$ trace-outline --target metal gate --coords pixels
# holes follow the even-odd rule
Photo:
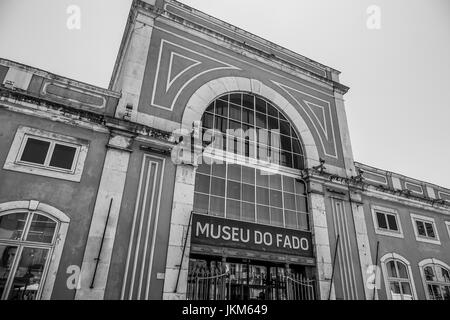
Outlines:
[[[222,273],[219,269],[211,271],[207,270],[200,270],[193,272],[188,276],[187,297],[188,300],[229,300],[230,287],[231,283],[230,278],[228,273]]]
[[[315,294],[315,280],[310,280],[304,277],[300,274],[293,274],[286,276],[286,280],[287,300],[315,300],[316,295]]]
[[[192,272],[188,275],[187,296],[187,300],[230,300],[231,286],[231,280],[228,273],[224,273],[219,269],[210,271],[205,269]],[[300,274],[290,274],[282,278],[283,285],[277,288],[283,289],[285,293],[281,299],[294,300],[315,300],[315,280],[311,280]],[[277,299],[274,294],[269,294],[268,299]]]

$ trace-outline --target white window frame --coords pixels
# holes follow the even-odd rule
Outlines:
[[[436,224],[434,218],[417,214],[411,213],[410,215],[416,239],[418,241],[432,244],[441,245],[439,235]],[[418,220],[424,222],[430,223],[433,225],[434,231],[436,237],[435,239],[419,235],[416,222]]]
[[[400,217],[397,210],[390,208],[383,207],[381,206],[373,205],[371,208],[373,221],[374,225],[374,229],[376,234],[395,237],[400,238],[404,238],[403,232],[401,224]],[[378,225],[378,222],[376,214],[378,212],[393,215],[395,216],[398,229],[398,231],[380,228]]]
[[[392,301],[392,295],[391,295],[386,262],[391,259],[398,260],[406,265],[407,269],[413,297],[413,301],[418,299],[417,292],[415,286],[412,270],[411,266],[408,260],[407,260],[402,256],[396,253],[390,253],[386,254],[380,259],[383,276],[387,298]]]
[[[27,200],[23,201],[17,201],[2,203],[0,203],[0,214],[4,215],[18,211],[30,211],[45,215],[54,220],[58,221],[59,227],[54,236],[56,240],[52,250],[48,257],[48,264],[44,273],[39,299],[42,300],[50,300],[58,271],[61,258],[70,222],[70,218],[61,211],[51,206],[36,200]]]
[[[450,221],[445,221],[445,223],[449,237],[450,239]]]
[[[427,283],[424,271],[424,267],[430,265],[437,265],[445,268],[450,271],[450,266],[444,262],[434,258],[428,258],[430,259],[425,259],[419,262],[418,264],[421,276],[424,289],[426,297],[427,300],[431,300],[430,299]],[[445,222],[447,223],[445,224],[450,223],[450,222]]]
[[[20,126],[17,131],[11,146],[3,168],[9,170],[38,175],[59,179],[80,182],[89,145],[87,141],[68,136],[45,131],[30,127]],[[23,153],[26,143],[29,138],[50,142],[50,146],[45,160],[44,165],[22,161],[20,159]],[[74,158],[71,169],[66,169],[49,166],[49,164],[54,148],[56,144],[72,147],[77,149]]]

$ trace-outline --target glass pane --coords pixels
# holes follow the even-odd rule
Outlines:
[[[440,287],[441,286],[435,285],[429,285],[429,289],[431,294],[429,295],[435,300],[442,300],[442,293]]]
[[[266,106],[266,102],[264,100],[257,97],[256,96],[256,101],[255,99],[256,104],[255,106],[256,110],[260,112],[265,114],[267,111]]]
[[[203,173],[209,175],[211,174],[211,166],[213,159],[206,157],[200,157],[202,158],[202,162],[199,166],[197,170],[197,173]]]
[[[424,272],[426,280],[429,281],[434,281],[435,276],[434,273],[433,268],[430,266],[428,266],[424,268]]]
[[[216,115],[219,115],[227,117],[228,115],[228,103],[220,100],[217,100],[216,103]]]
[[[234,94],[231,94],[230,97],[230,102],[235,104],[240,105],[242,104],[242,94],[238,93]]]
[[[270,190],[270,205],[273,206],[281,208],[283,207],[282,200],[282,192],[274,190]]]
[[[296,229],[297,227],[297,215],[295,212],[287,210],[285,210],[285,221],[286,227]]]
[[[437,281],[442,282],[450,282],[448,271],[439,266],[436,266],[437,274]]]
[[[398,282],[391,282],[390,285],[391,295],[393,300],[401,300],[401,295],[400,286]]]
[[[388,226],[390,230],[398,231],[398,229],[395,215],[387,214],[386,216],[387,218]]]
[[[226,164],[222,163],[223,164],[213,164],[212,167],[212,175],[214,176],[221,177],[225,177],[226,171]]]
[[[267,113],[271,116],[278,118],[278,112],[276,108],[269,103],[267,103]]]
[[[426,236],[426,233],[424,223],[421,221],[416,221],[417,229],[419,235],[422,236]]]
[[[228,198],[232,198],[238,200],[242,199],[241,198],[241,184],[238,182],[236,182],[228,180],[227,183],[227,196]]]
[[[247,221],[254,222],[255,220],[255,206],[256,205],[243,202],[242,205],[242,219]]]
[[[386,218],[385,214],[380,212],[376,212],[377,220],[378,223],[378,227],[383,229],[387,229],[387,225]]]
[[[393,278],[397,278],[398,277],[397,272],[394,261],[389,261],[386,266],[387,268],[387,272],[389,277]]]
[[[194,209],[196,212],[203,213],[207,213],[208,211],[209,201],[209,197],[210,196],[197,193],[195,193],[194,196]]]
[[[270,218],[269,207],[257,205],[257,222],[267,224],[271,223],[270,222]]]
[[[204,128],[211,129],[213,128],[213,123],[214,125],[213,119],[213,115],[211,115],[207,113],[205,113],[202,120],[202,125]]]
[[[237,181],[241,181],[241,166],[239,165],[233,164],[229,164],[228,167],[228,172],[227,176],[229,180],[230,179]]]
[[[450,272],[447,270],[443,268],[441,268],[442,276],[444,280],[444,282],[450,282]]]
[[[300,142],[299,140],[293,139],[292,142],[292,146],[293,152],[299,154],[303,154],[301,147]]]
[[[254,96],[245,94],[243,96],[243,100],[242,102],[244,107],[252,109],[254,108]]]
[[[273,174],[269,176],[270,186],[270,188],[280,190],[282,190],[281,181],[281,175],[277,174]]]
[[[287,192],[295,193],[294,184],[294,178],[286,176],[283,176],[283,190]]]
[[[28,248],[23,248],[22,254],[20,260],[17,270],[15,274],[9,295],[9,300],[34,300],[37,298],[37,294],[42,281],[43,272],[48,253],[48,249]]]
[[[17,247],[12,246],[0,245],[0,255],[1,259],[0,268],[0,297],[1,297],[5,289],[6,284],[15,256],[17,251]]]
[[[219,216],[224,217],[225,213],[225,200],[226,199],[222,198],[211,196],[210,199],[210,214]]]
[[[256,121],[255,125],[258,127],[263,128],[267,128],[267,116],[258,112],[256,112]]]
[[[307,212],[307,200],[305,196],[297,195],[296,197],[296,201],[297,211]]]
[[[214,103],[211,103],[205,111],[206,112],[214,113]]]
[[[269,189],[257,187],[256,189],[256,193],[257,203],[260,204],[264,204],[269,205]]]
[[[18,240],[21,238],[26,221],[27,213],[14,213],[0,216],[0,239]]]
[[[288,193],[284,193],[284,207],[285,209],[296,210],[295,197],[295,195],[293,194]]]
[[[250,167],[243,166],[242,169],[242,181],[247,183],[254,184],[255,184],[255,169]]]
[[[236,106],[232,104],[230,104],[229,109],[229,118],[232,119],[239,121],[241,120],[241,109],[243,109],[239,106]]]
[[[425,223],[426,231],[428,237],[435,238],[435,234],[434,230],[433,225],[432,223]]]
[[[213,177],[212,179],[211,186],[211,194],[221,196],[225,196],[225,180],[223,179]]]
[[[50,142],[36,139],[32,138],[28,138],[24,149],[21,157],[21,161],[23,161],[40,164],[44,164],[50,145]]]
[[[307,213],[299,212],[297,214],[298,225],[299,229],[305,230],[309,230],[309,222],[308,215]]]
[[[283,226],[283,213],[282,209],[275,208],[271,208],[270,210],[271,214],[271,224],[277,226]]]
[[[243,184],[242,187],[242,199],[245,201],[251,202],[255,202],[255,187],[252,185]]]
[[[226,208],[227,212],[226,216],[227,218],[236,219],[240,219],[240,202],[238,201],[228,199]]]
[[[56,222],[42,215],[34,214],[27,236],[26,240],[28,241],[48,243],[52,243],[54,234],[57,226]]]
[[[406,265],[398,261],[397,260],[398,273],[398,277],[404,279],[409,279]]]
[[[441,290],[443,295],[443,300],[450,300],[450,286],[441,286]]]
[[[402,282],[401,285],[403,296],[403,300],[413,300],[413,297],[411,289],[409,282]]]
[[[296,194],[302,195],[306,194],[306,187],[304,182],[300,180],[296,180],[295,183]]]
[[[287,136],[291,136],[290,126],[289,122],[284,121],[280,121],[280,133]]]
[[[207,194],[209,194],[210,190],[210,176],[205,175],[201,174],[196,174],[195,191],[201,192]]]

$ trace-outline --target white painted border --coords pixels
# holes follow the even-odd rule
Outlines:
[[[399,260],[404,263],[407,267],[411,286],[412,287],[413,299],[414,300],[418,299],[417,293],[415,285],[411,266],[408,260],[396,253],[387,253],[380,259],[383,275],[385,286],[386,293],[389,300],[392,300],[392,296],[391,296],[387,270],[386,265],[386,261],[390,259],[394,259]]]
[[[422,215],[412,213],[410,214],[415,236],[417,241],[424,242],[432,244],[441,245],[439,235],[436,224],[434,218]],[[423,237],[418,234],[417,226],[415,222],[415,220],[422,220],[427,222],[431,222],[433,225],[434,231],[436,236],[435,240]]]
[[[80,182],[82,175],[85,162],[87,155],[89,145],[80,143],[78,139],[72,137],[25,126],[20,126],[17,130],[6,160],[3,169],[8,170],[49,177],[59,179]],[[74,158],[73,168],[73,172],[65,172],[47,167],[39,167],[32,164],[27,164],[23,162],[19,162],[18,159],[22,149],[22,142],[26,135],[34,136],[38,138],[40,137],[58,142],[68,143],[72,146],[77,148],[77,152]]]
[[[58,221],[59,225],[55,244],[47,271],[44,275],[44,284],[41,290],[41,300],[50,300],[56,278],[63,249],[70,221],[69,217],[61,211],[49,205],[40,202],[36,200],[26,200],[24,201],[15,201],[3,203],[0,204],[0,211],[3,215],[8,211],[19,210],[21,209],[26,211],[41,212],[51,216]]]
[[[376,234],[395,237],[400,238],[404,238],[404,236],[401,224],[400,217],[397,210],[390,208],[380,206],[376,205],[372,205],[371,207],[372,217],[374,225],[374,229]],[[399,228],[398,232],[389,230],[385,230],[378,227],[378,222],[376,216],[376,212],[379,211],[383,213],[387,213],[395,215],[398,228]]]

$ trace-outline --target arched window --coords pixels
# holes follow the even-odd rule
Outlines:
[[[433,262],[426,264],[422,267],[424,280],[427,292],[428,299],[433,300],[450,300],[450,272],[447,266],[435,261],[431,261]]]
[[[55,245],[57,235],[60,223],[49,215],[42,212],[30,210],[16,209],[0,213],[0,295],[2,300],[10,299],[15,300],[32,300],[40,298],[43,290],[43,285]]]
[[[412,276],[412,272],[410,264],[405,258],[395,253],[390,253],[385,255],[380,259],[383,271],[388,299],[397,300],[414,300],[417,296]]]
[[[210,214],[227,218],[296,229],[310,230],[305,184],[296,178],[304,165],[304,160],[302,144],[294,128],[284,114],[268,101],[256,95],[244,93],[231,93],[222,96],[211,103],[203,115],[202,122],[204,140],[210,141],[211,158],[216,151],[225,156],[218,161],[208,160],[206,151],[196,173],[194,212]],[[275,163],[276,170],[271,167]]]

